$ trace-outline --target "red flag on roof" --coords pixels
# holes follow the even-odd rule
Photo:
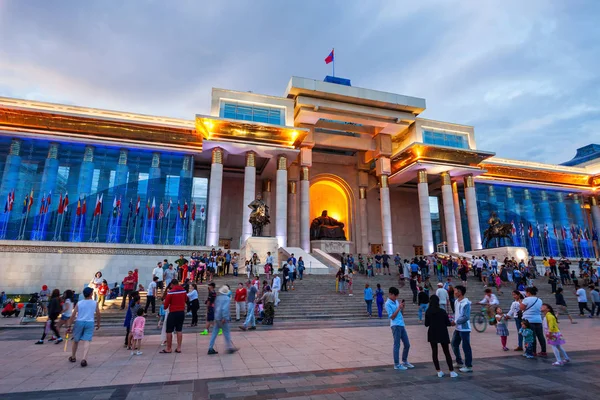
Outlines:
[[[332,49],[330,53],[325,59],[325,63],[328,64],[334,61],[334,49]]]

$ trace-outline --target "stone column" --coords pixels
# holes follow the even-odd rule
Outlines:
[[[457,237],[456,220],[454,213],[454,205],[452,185],[450,175],[446,172],[441,174],[442,184],[442,197],[444,216],[446,234],[446,238],[448,245],[448,250],[455,253],[459,251],[459,246]]]
[[[367,196],[367,186],[359,186],[359,206],[360,228],[360,252],[363,254],[368,254],[370,251],[368,243],[368,219]]]
[[[86,146],[84,152],[83,162],[82,162],[79,175],[78,189],[77,190],[78,194],[77,199],[82,199],[90,195],[93,178],[94,168],[94,147],[90,146]]]
[[[256,155],[253,151],[246,152],[246,160],[244,178],[244,189],[242,209],[242,233],[240,239],[240,249],[244,246],[246,240],[252,236],[252,226],[249,221],[251,210],[248,206],[255,198],[256,194],[256,170],[255,161]]]
[[[22,143],[20,139],[12,139],[10,147],[9,154],[6,159],[5,166],[2,177],[2,180],[0,188],[0,198],[6,199],[9,192],[16,191],[16,188],[19,176],[19,172],[22,160],[20,153]],[[19,204],[14,198],[15,204]],[[30,188],[26,188],[26,190],[30,190]]]
[[[287,168],[287,158],[283,155],[279,155],[277,159],[276,188],[276,217],[275,232],[279,247],[287,247]]]
[[[590,196],[590,206],[592,218],[593,225],[592,238],[594,237],[593,233],[596,233],[596,235],[600,234],[600,207],[598,204],[597,198],[594,195]],[[597,242],[596,247],[599,247]],[[598,254],[598,248],[596,250]]]
[[[463,235],[462,227],[461,214],[461,210],[459,197],[458,190],[458,186],[457,182],[453,182],[452,184],[453,198],[455,222],[456,231],[459,250],[461,253],[465,251]]]
[[[288,181],[288,221],[287,219],[288,226],[288,246],[293,247],[297,247],[298,245],[297,229],[298,219],[297,188],[297,181]]]
[[[422,237],[423,253],[426,255],[432,254],[434,250],[432,227],[429,199],[428,183],[426,170],[417,170],[418,186],[418,194],[420,214],[421,230]]]
[[[34,209],[37,213],[37,220],[32,230],[31,236],[31,240],[45,240],[46,236],[46,226],[48,222],[48,217],[47,213],[39,213],[42,201],[46,201],[55,189],[57,181],[59,164],[57,157],[58,149],[59,145],[56,143],[50,143],[47,159],[45,161],[44,168],[41,180],[40,188]],[[48,206],[48,212],[52,211]]]
[[[216,247],[219,243],[219,239],[221,203],[222,190],[223,168],[223,149],[219,148],[213,148],[212,153],[211,172],[210,176],[209,187],[208,210],[207,215],[207,232],[206,245]]]
[[[393,255],[393,242],[392,229],[391,216],[390,193],[388,182],[388,175],[380,175],[380,202],[381,214],[382,236],[382,247],[388,254]]]
[[[272,228],[274,222],[272,218],[273,214],[271,194],[272,190],[272,179],[265,179],[262,183],[262,196],[266,206],[268,207],[271,218],[270,224],[266,225],[263,229],[263,235],[267,237],[271,237],[273,229]]]
[[[465,191],[466,207],[470,240],[471,242],[471,250],[477,250],[482,249],[482,245],[478,213],[474,180],[472,175],[467,175],[464,179]]]
[[[309,191],[310,187],[309,178],[309,167],[305,166],[301,168],[300,185],[300,246],[305,252],[310,252],[310,216],[309,212],[310,208]]]

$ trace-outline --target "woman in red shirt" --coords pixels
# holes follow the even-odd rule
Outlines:
[[[246,306],[247,290],[242,283],[238,283],[238,287],[235,294],[234,301],[235,299],[236,311],[236,321],[240,321],[240,312],[243,310],[244,313],[246,313]]]

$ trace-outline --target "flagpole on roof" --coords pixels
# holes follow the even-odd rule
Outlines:
[[[332,48],[333,59],[332,64],[332,76],[335,77],[335,55],[334,48]]]

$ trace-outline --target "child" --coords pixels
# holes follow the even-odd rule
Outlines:
[[[376,296],[376,302],[378,310],[378,317],[382,319],[382,314],[384,301],[383,297],[384,293],[382,289],[381,290],[381,286],[378,282],[376,292],[375,291]]]
[[[495,274],[494,279],[495,279],[495,283],[498,295],[499,294],[503,294],[502,290],[501,292],[502,281],[499,275],[497,274]]]
[[[551,346],[556,358],[556,362],[551,365],[556,366],[560,366],[571,361],[562,346],[565,342],[558,327],[557,319],[554,313],[553,307],[546,303],[543,303],[541,310],[544,316],[543,325],[547,343]],[[561,351],[562,353],[563,359],[561,359]]]
[[[165,319],[165,313],[164,304],[161,304],[159,310],[158,317],[158,321],[157,328],[160,329],[161,329]]]
[[[364,295],[364,299],[366,303],[367,313],[369,319],[372,315],[372,310],[373,292],[368,283],[365,284]]]
[[[109,288],[106,280],[103,280],[103,281],[101,285],[98,289],[98,306],[101,307],[101,311],[105,309],[105,302],[106,296],[109,290]]]
[[[525,350],[523,356],[529,359],[534,359],[533,350],[533,346],[535,339],[534,333],[531,328],[528,320],[524,319],[521,323],[521,328],[519,332],[523,338]]]
[[[132,330],[133,345],[131,355],[142,355],[141,348],[141,342],[143,338],[144,334],[145,320],[144,316],[144,311],[141,307],[137,311],[137,317],[133,320],[131,332]]]
[[[507,338],[509,335],[509,333],[506,321],[506,315],[502,313],[502,309],[499,307],[495,307],[495,318],[497,322],[496,327],[497,335],[501,337],[501,343],[504,351],[509,351],[508,347],[506,346],[507,342]]]
[[[216,299],[215,285],[212,281],[208,286],[208,294],[207,299],[205,302],[207,308],[206,325],[205,330],[199,334],[201,335],[208,335],[210,327],[214,324],[214,306]]]

